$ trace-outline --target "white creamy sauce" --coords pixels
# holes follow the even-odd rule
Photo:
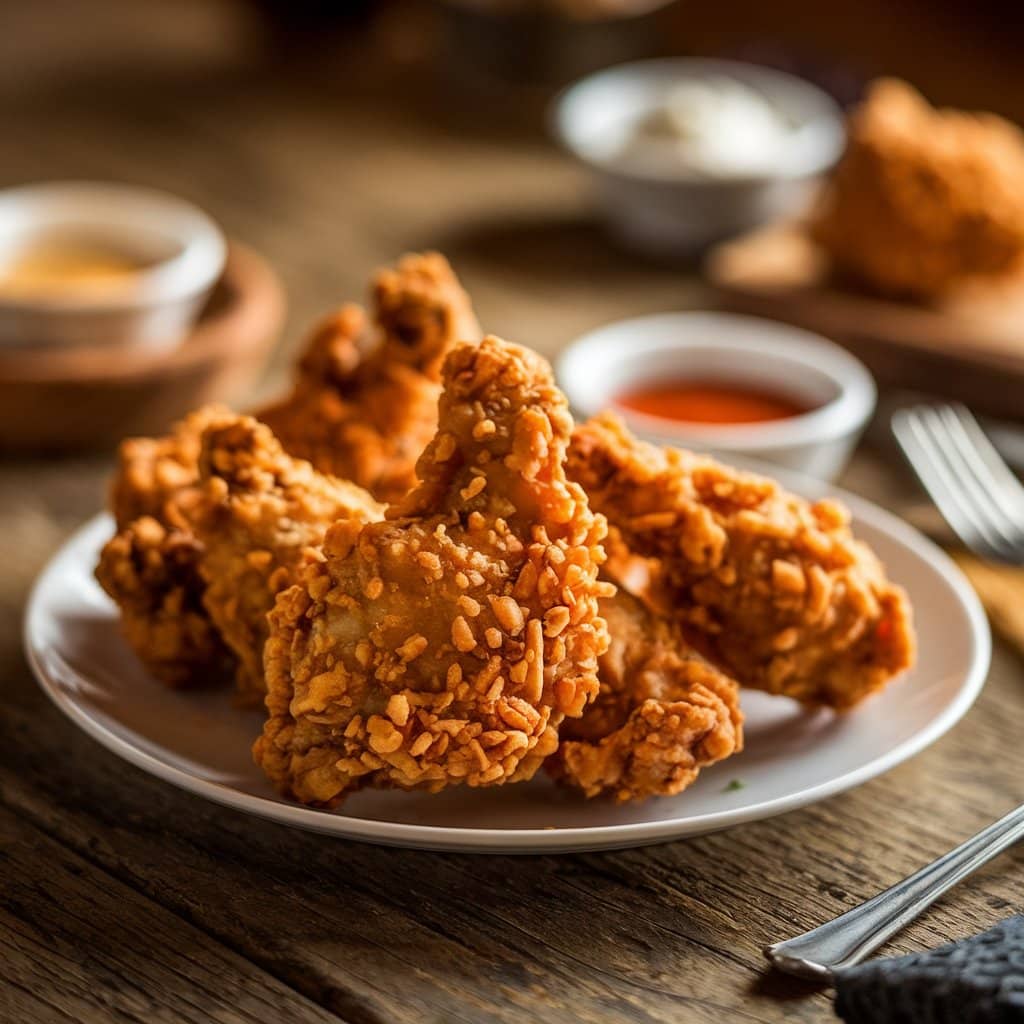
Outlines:
[[[632,123],[615,162],[632,170],[706,177],[734,177],[776,170],[793,127],[784,114],[759,92],[737,79],[719,76],[685,81],[671,87],[660,104]]]

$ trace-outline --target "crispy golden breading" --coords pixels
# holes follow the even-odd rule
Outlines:
[[[607,624],[612,644],[599,661],[600,693],[580,719],[566,720],[561,727],[559,748],[546,765],[557,779],[582,790],[589,797],[607,793],[619,802],[678,794],[694,782],[701,769],[742,750],[742,722],[738,685],[692,650],[676,625],[648,610],[641,601],[621,590],[613,597],[602,600],[600,610]]]
[[[396,267],[379,270],[371,286],[376,336],[364,352],[365,316],[357,306],[348,305],[326,319],[314,330],[300,363],[294,389],[287,398],[257,414],[270,426],[290,454],[308,460],[320,471],[355,482],[383,501],[397,501],[415,484],[415,462],[436,429],[440,362],[457,341],[479,341],[480,331],[467,296],[443,256],[435,253],[403,257]]]
[[[544,360],[526,350],[491,337],[478,344],[459,344],[445,360],[438,430],[416,466],[421,483],[380,522],[360,527],[344,522],[327,531],[324,562],[305,569],[301,584],[281,593],[270,617],[272,631],[265,650],[269,718],[253,755],[279,790],[305,803],[334,807],[348,792],[367,784],[437,791],[456,782],[481,787],[529,778],[557,745],[557,729],[564,716],[578,716],[597,692],[597,660],[609,643],[597,599],[612,589],[597,579],[606,524],[589,510],[583,490],[565,480],[563,463],[573,421]]]
[[[923,298],[941,296],[972,279],[1002,279],[1024,270],[1024,136],[1016,126],[994,115],[934,109],[907,84],[893,79],[874,82],[864,103],[850,116],[848,148],[835,173],[812,231],[824,246],[837,269],[880,293]]]
[[[197,465],[202,433],[207,426],[230,413],[224,406],[209,405],[191,413],[173,427],[167,436],[156,438],[128,438],[121,443],[118,450],[117,464],[110,488],[110,504],[118,529],[143,516],[151,516],[168,527],[187,528],[187,520],[181,509],[193,500],[198,473]]]
[[[150,516],[142,516],[123,527],[104,547],[95,575],[105,590],[119,604],[122,630],[128,643],[154,676],[169,686],[182,687],[215,683],[231,676],[232,658],[210,622],[202,604],[203,584],[197,569],[199,550],[190,531],[169,527]]]
[[[848,513],[834,501],[805,502],[769,479],[731,469],[706,457],[638,442],[615,415],[606,414],[576,428],[567,464],[568,475],[585,489],[595,510],[604,513],[634,553],[660,562],[659,587],[689,637],[740,684],[793,697],[807,704],[849,709],[912,664],[915,649],[910,609],[904,590],[889,582],[877,557],[851,535]]]
[[[440,381],[441,366],[448,353],[457,342],[480,341],[482,333],[469,299],[448,262],[440,253],[404,256],[394,267],[385,267],[377,272],[371,285],[372,301],[375,322],[381,333],[387,350],[374,358],[386,358],[391,364],[402,364],[434,382]]]
[[[380,270],[373,281],[374,309],[382,340],[376,352],[363,359],[359,343],[366,319],[359,307],[347,306],[320,325],[304,357],[294,393],[288,401],[265,414],[284,435],[291,454],[314,457],[319,464],[370,484],[388,499],[400,497],[414,481],[413,464],[436,427],[439,362],[460,334],[473,339],[480,335],[468,300],[443,256],[408,256],[393,269]],[[206,585],[197,568],[200,549],[187,514],[196,501],[200,439],[206,425],[233,415],[222,407],[210,406],[189,415],[165,437],[129,439],[122,443],[110,497],[119,535],[102,554],[97,578],[121,609],[123,628],[130,645],[158,677],[178,685],[211,681],[221,677],[231,661],[214,625],[203,621],[202,600]],[[143,515],[153,518],[162,530],[132,525]],[[161,569],[159,559],[166,543],[169,564]]]
[[[269,629],[266,618],[278,593],[295,582],[300,568],[318,555],[327,527],[341,520],[363,523],[383,518],[384,507],[357,485],[317,473],[309,463],[287,456],[268,427],[249,417],[235,416],[216,423],[204,432],[199,460],[200,498],[191,519],[199,547],[199,569],[205,583],[203,604],[215,628],[238,660],[237,683],[241,703],[259,703],[266,691],[262,667],[263,648]]]
[[[98,581],[119,606],[125,639],[154,676],[172,686],[212,684],[231,674],[231,657],[202,609],[202,597],[205,586],[198,570],[199,548],[188,520],[197,498],[198,457],[201,435],[206,426],[229,414],[223,408],[210,405],[189,415],[164,438],[128,438],[119,448],[118,465],[111,489],[111,503],[118,531],[103,549],[96,573]]]
[[[212,407],[192,413],[165,438],[126,440],[110,496],[119,531],[103,550],[96,576],[120,606],[126,637],[153,673],[172,686],[235,677],[243,704],[265,697],[268,716],[253,755],[279,792],[312,806],[333,807],[364,785],[437,791],[454,784],[485,786],[530,779],[543,763],[562,784],[620,802],[681,793],[704,768],[743,749],[742,684],[844,711],[912,664],[915,646],[908,602],[870,550],[852,537],[846,512],[833,501],[807,503],[768,480],[693,454],[640,443],[610,414],[576,428],[545,361],[526,349],[480,334],[468,300],[443,256],[409,256],[373,279],[371,326],[359,306],[345,306],[321,323],[308,342],[291,395],[254,419]]]

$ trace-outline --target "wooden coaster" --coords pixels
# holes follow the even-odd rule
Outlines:
[[[910,388],[958,398],[989,414],[1024,419],[1024,283],[969,290],[933,306],[883,299],[849,289],[834,281],[826,256],[796,225],[772,227],[716,247],[708,256],[706,274],[730,308],[802,326],[842,342],[866,362],[883,385]]]
[[[159,433],[188,410],[213,401],[229,402],[251,384],[262,369],[284,321],[285,301],[283,287],[271,267],[251,249],[231,242],[223,275],[194,329],[174,350],[157,354],[97,348],[0,350],[0,447],[9,451],[66,451],[113,446],[126,435]]]

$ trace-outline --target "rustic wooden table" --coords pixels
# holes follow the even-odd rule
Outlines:
[[[967,720],[930,750],[872,783],[809,809],[725,833],[641,850],[556,857],[471,857],[376,849],[262,823],[188,796],[124,764],[72,727],[42,696],[24,664],[18,630],[30,581],[62,538],[100,505],[109,457],[58,460],[4,460],[0,470],[0,1020],[20,1024],[54,1021],[215,1022],[682,1021],[821,1021],[831,1017],[827,993],[765,973],[761,945],[826,919],[932,858],[1022,798],[1024,683],[1016,656],[998,646],[989,684]],[[292,300],[289,338],[317,312],[360,291],[369,269],[405,250],[433,246],[452,256],[488,328],[551,353],[581,330],[611,318],[698,303],[700,290],[678,273],[639,266],[608,247],[588,216],[581,178],[539,135],[467,127],[448,114],[444,96],[397,62],[368,73],[352,51],[315,73],[296,60],[271,67],[221,43],[237,15],[214,6],[120,4],[65,26],[44,74],[2,63],[1,183],[41,178],[108,176],[162,185],[200,201],[234,234],[265,252],[285,278]],[[981,929],[1019,906],[1023,853],[1016,851],[962,886],[891,945],[893,952],[931,945]],[[898,510],[917,496],[890,452],[860,452],[844,483]],[[101,36],[109,59],[100,65],[79,59],[82,48]]]

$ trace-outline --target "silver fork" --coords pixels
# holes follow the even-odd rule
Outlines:
[[[1024,490],[968,410],[960,405],[919,405],[896,413],[891,424],[897,440],[935,504],[964,544],[982,557],[1024,565]],[[1024,804],[975,836],[896,885],[820,927],[765,949],[766,956],[777,968],[808,978],[828,983],[836,970],[857,964],[914,919],[946,891],[1024,836]]]
[[[943,516],[964,545],[982,557],[1015,564],[1024,564],[1024,489],[968,410],[960,404],[916,405],[893,415],[892,429],[909,462]]]
[[[765,956],[779,969],[804,978],[824,983],[831,983],[835,971],[857,964],[917,917],[944,893],[1024,836],[1024,805],[1020,805],[1001,819],[912,875],[831,921],[803,934],[764,948]]]

